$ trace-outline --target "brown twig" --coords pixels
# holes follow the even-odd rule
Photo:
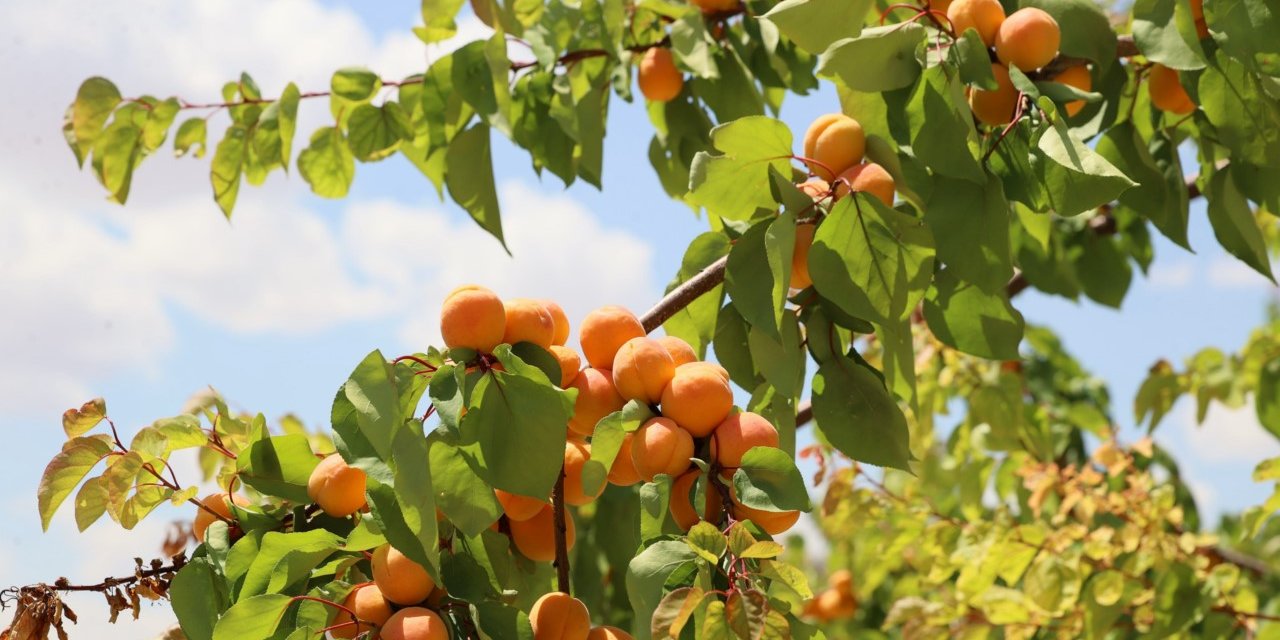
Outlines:
[[[552,498],[554,525],[555,559],[554,565],[557,571],[557,587],[559,591],[567,594],[571,593],[570,566],[568,555],[567,536],[567,511],[565,507],[565,472],[563,466],[552,493]]]
[[[677,286],[642,316],[641,321],[646,332],[654,331],[670,318],[704,294],[712,290],[724,281],[728,256],[724,256],[709,265],[696,275]]]

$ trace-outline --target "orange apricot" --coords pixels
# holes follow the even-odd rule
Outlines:
[[[206,532],[209,526],[218,519],[210,511],[215,513],[223,518],[234,521],[234,516],[231,509],[231,503],[241,507],[249,506],[249,500],[243,496],[236,494],[219,493],[206,496],[199,501],[206,508],[198,509],[193,522],[193,533],[198,542],[204,542]]]
[[[832,573],[828,578],[828,583],[830,587],[840,593],[852,595],[852,575],[850,571],[846,569],[841,569]]]
[[[1061,36],[1060,27],[1054,18],[1042,9],[1027,6],[1014,12],[1000,24],[995,37],[994,45],[998,59],[1006,65],[1015,66],[1022,71],[1032,71],[1048,64],[1058,55]]]
[[[708,484],[705,488],[702,515],[699,514],[693,503],[693,491],[696,481],[703,475],[699,469],[695,468],[680,476],[673,482],[669,504],[669,510],[673,519],[681,529],[687,531],[700,521],[704,519],[711,522],[716,522],[723,505],[720,494],[717,488]]]
[[[530,342],[544,349],[549,349],[554,339],[556,328],[553,316],[541,302],[528,299],[514,299],[504,303],[505,323],[503,342],[512,345],[521,342]]]
[[[599,626],[591,629],[586,640],[634,640],[633,636],[625,631],[616,627],[610,626]]]
[[[564,470],[565,475],[564,490],[565,502],[572,505],[581,506],[589,503],[596,499],[603,491],[604,487],[603,483],[592,496],[585,493],[582,481],[582,472],[591,455],[590,444],[570,438],[565,444]]]
[[[1164,65],[1156,64],[1149,70],[1148,87],[1152,103],[1158,109],[1178,115],[1185,115],[1194,111],[1196,106],[1182,85],[1177,71]]]
[[[775,427],[761,415],[751,412],[739,412],[731,415],[718,425],[712,435],[711,446],[712,455],[722,467],[733,468],[741,466],[742,457],[752,448],[758,446],[777,448],[779,444],[779,435]]]
[[[573,349],[560,345],[552,345],[549,350],[552,355],[557,359],[561,373],[559,384],[560,388],[568,388],[578,373],[581,367],[581,358]]]
[[[687,342],[679,337],[667,335],[656,339],[665,348],[672,359],[675,366],[697,361],[698,357],[691,345]]]
[[[739,503],[734,503],[734,516],[740,520],[749,520],[770,535],[778,535],[790,529],[799,520],[800,511],[791,511],[775,512],[756,509],[748,507]]]
[[[719,13],[737,10],[741,5],[740,0],[692,0],[692,3],[697,6],[705,13]]]
[[[927,9],[944,14],[945,15],[947,13],[948,9],[952,3],[952,0],[927,0]]]
[[[629,486],[639,483],[641,479],[632,459],[632,444],[634,440],[634,433],[626,433],[608,474],[608,482],[618,486]]]
[[[812,283],[808,265],[808,258],[816,230],[816,225],[812,223],[797,224],[792,260],[789,286],[794,289],[803,289],[809,287]]]
[[[815,596],[805,607],[804,611],[806,616],[825,622],[848,619],[855,615],[857,607],[856,600],[850,595],[845,594],[833,589],[826,589]]]
[[[891,175],[878,163],[868,162],[853,166],[842,173],[836,186],[836,195],[842,197],[852,192],[865,192],[877,198],[887,206],[892,206],[895,192],[895,182]]]
[[[1198,38],[1202,40],[1210,36],[1203,8],[1203,0],[1190,0],[1190,6],[1197,35]]]
[[[646,333],[638,318],[630,311],[620,306],[610,305],[596,309],[586,315],[580,327],[579,336],[583,354],[591,367],[606,369],[611,367],[616,354],[623,344],[632,338],[643,337]]]
[[[638,400],[646,404],[653,404],[659,402],[662,392],[675,374],[675,364],[670,354],[663,345],[654,339],[646,337],[637,337],[629,340],[620,347],[612,363],[612,377],[619,395],[628,400]]]
[[[495,495],[508,518],[513,521],[524,521],[536,516],[548,502],[528,496],[510,493],[500,489],[494,489]]]
[[[684,84],[683,75],[676,65],[670,50],[664,47],[655,47],[646,51],[639,64],[638,83],[641,92],[649,101],[664,102],[672,100],[680,94]]]
[[[489,353],[503,340],[507,321],[505,308],[500,298],[490,290],[476,285],[463,285],[446,296],[441,311],[441,335],[447,347],[463,347]]]
[[[345,624],[349,626],[335,628],[330,631],[333,638],[348,640],[371,630],[367,623],[372,623],[374,628],[381,627],[392,615],[391,606],[376,585],[368,584],[355,587],[341,604],[354,613],[359,622],[355,622],[350,614],[340,609],[333,622],[334,626]]]
[[[565,593],[559,592],[551,592],[539,598],[532,607],[529,613],[529,620],[536,640],[586,640],[590,631],[590,617],[586,606],[579,600]]]
[[[972,111],[979,121],[986,125],[995,126],[1004,125],[1011,122],[1017,106],[1019,92],[1012,84],[1007,67],[998,63],[992,63],[992,72],[997,84],[997,89],[991,90],[972,89],[969,98],[969,103]]]
[[[661,402],[662,413],[695,437],[706,437],[729,414],[733,406],[733,395],[727,375],[721,375],[722,367],[716,368],[700,363],[689,363],[676,368],[674,376],[662,395]]]
[[[691,435],[670,418],[656,417],[648,421],[634,433],[631,446],[632,461],[639,476],[646,481],[652,481],[659,473],[675,477],[687,470],[694,452],[694,443]]]
[[[713,374],[721,378],[728,384],[731,380],[730,375],[724,367],[716,363],[707,361],[696,361],[689,364],[690,370],[697,369],[704,370]]]
[[[341,455],[334,453],[326,457],[315,467],[308,480],[308,496],[314,502],[328,515],[341,518],[354,514],[366,505],[365,488],[366,475],[363,470],[347,465]]]
[[[441,616],[432,610],[421,607],[409,607],[399,611],[390,617],[380,630],[378,636],[379,640],[449,640],[449,634],[447,624]]]
[[[400,605],[412,605],[421,602],[431,593],[435,586],[435,582],[425,568],[403,554],[389,544],[385,544],[374,551],[371,563],[374,582],[387,600]]]
[[[1092,79],[1088,68],[1082,65],[1078,65],[1067,68],[1053,77],[1052,81],[1070,86],[1084,92],[1092,91]],[[1063,107],[1068,117],[1072,117],[1085,107],[1086,103],[1082,100],[1074,100],[1064,104]]]
[[[553,506],[546,505],[533,517],[527,520],[509,522],[510,533],[513,544],[520,553],[529,559],[540,562],[550,562],[555,560],[555,524]],[[576,541],[576,528],[573,518],[566,514],[566,547],[572,549]]]
[[[960,36],[969,28],[976,29],[984,44],[990,46],[994,44],[997,33],[1005,19],[1005,12],[999,0],[952,0],[946,11],[946,15],[956,35]]]
[[[570,333],[570,324],[567,315],[562,307],[555,301],[548,299],[544,299],[539,301],[547,310],[551,314],[555,328],[552,345],[565,345]]]
[[[569,429],[574,433],[585,437],[592,434],[599,420],[623,407],[626,401],[617,393],[610,370],[589,367],[579,372],[568,387],[578,390],[578,395],[575,401],[574,412],[568,423]]]
[[[814,177],[798,185],[799,190],[815,200],[821,199],[828,195],[830,191],[830,187],[829,183],[821,178]]]
[[[804,156],[810,160],[809,168],[812,173],[826,181],[831,181],[846,169],[858,163],[865,153],[865,132],[858,121],[842,113],[833,113],[820,116],[814,120],[806,132],[804,140]]]

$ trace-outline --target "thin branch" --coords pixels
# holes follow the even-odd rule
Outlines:
[[[555,560],[554,564],[557,571],[557,587],[559,591],[567,594],[571,593],[570,569],[567,540],[567,511],[565,507],[565,474],[563,466],[553,490],[552,497],[554,526]]]
[[[673,316],[704,294],[724,282],[727,259],[727,255],[715,261],[693,277],[676,287],[642,316],[641,321],[646,332],[652,332]]]
[[[143,579],[175,573],[184,567],[186,563],[185,556],[180,555],[173,558],[170,564],[156,566],[159,561],[153,561],[151,569],[138,571],[134,574],[126,577],[108,578],[99,583],[86,585],[73,585],[64,577],[60,578],[52,585],[53,589],[63,592],[102,592],[116,587],[129,585]]]

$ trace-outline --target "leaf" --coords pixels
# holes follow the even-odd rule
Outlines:
[[[922,72],[915,54],[917,47],[926,40],[926,29],[917,23],[877,26],[863,31],[859,35],[838,40],[819,56],[817,74],[837,77],[853,90],[867,92],[883,92],[910,86]],[[855,9],[862,2],[854,2],[850,8]]]
[[[1152,432],[1164,416],[1168,414],[1182,390],[1178,377],[1167,362],[1161,361],[1151,368],[1147,378],[1143,381],[1135,397],[1134,412],[1136,424],[1140,425],[1151,415],[1147,426],[1148,432]]]
[[[769,608],[766,596],[762,593],[754,589],[733,591],[728,597],[725,606],[725,616],[730,626],[738,638],[755,638],[762,637]]]
[[[392,458],[392,445],[396,430],[401,426],[402,418],[390,367],[380,351],[375,350],[366,356],[351,374],[338,394],[352,407],[354,420],[333,420],[333,429],[346,443],[367,442],[378,459],[384,462]],[[361,455],[343,455],[347,460],[352,462]]]
[[[705,592],[699,587],[681,587],[670,592],[662,599],[651,617],[651,637],[657,639],[673,639],[681,637],[682,632],[705,597]]]
[[[784,585],[802,599],[808,599],[814,595],[804,571],[793,565],[776,560],[761,563],[760,575],[769,579],[775,584],[780,584]],[[758,548],[768,549],[772,551],[775,547],[767,545],[778,545],[778,543],[770,541],[762,541],[753,544],[743,551],[744,554]]]
[[[959,70],[961,80],[972,86],[988,90],[995,90],[998,86],[993,73],[988,47],[982,40],[977,31],[973,29],[966,29],[955,41],[947,51],[948,60]]]
[[[68,121],[70,132],[68,139],[79,164],[83,165],[83,159],[88,156],[111,113],[121,101],[121,96],[115,85],[105,78],[95,76],[87,79],[78,88],[76,97],[69,110]]]
[[[354,157],[340,130],[335,127],[323,127],[316,130],[311,136],[309,146],[298,155],[297,164],[299,172],[315,194],[325,198],[342,198],[346,196],[354,177],[355,170]]]
[[[47,531],[52,518],[57,509],[71,492],[85,477],[114,447],[105,438],[87,437],[74,437],[65,444],[60,452],[53,457],[44,470],[37,490],[38,508],[41,518],[42,529]]]
[[[127,200],[131,185],[131,177],[141,156],[140,141],[142,131],[121,115],[128,106],[120,110],[111,125],[95,140],[92,163],[99,180],[109,193],[109,200],[123,205]]]
[[[841,39],[855,37],[860,34],[871,4],[870,0],[783,0],[759,18],[774,23],[780,32],[794,42],[802,49],[815,56],[823,54],[832,44]]]
[[[1043,155],[1040,170],[1051,205],[1059,216],[1073,216],[1096,208],[1113,200],[1135,183],[1095,152],[1075,138],[1059,120],[1056,126],[1045,132],[1038,144],[1038,150]]]
[[[728,370],[732,382],[745,389],[753,389],[764,381],[753,358],[749,340],[750,328],[733,304],[726,304],[715,321],[714,348],[716,361]]]
[[[806,357],[797,318],[791,314],[784,316],[780,340],[772,338],[753,326],[748,333],[748,343],[751,357],[768,383],[782,396],[792,398],[799,396],[804,384]]]
[[[797,467],[793,457],[780,449],[770,447],[756,446],[747,451],[742,458],[741,465],[733,476],[735,495],[740,503],[751,508],[769,511],[807,511],[810,507],[808,493],[803,477]]]
[[[1104,67],[1116,59],[1117,39],[1107,14],[1102,8],[1091,0],[1027,0],[1019,6],[1039,8],[1049,13],[1059,25],[1061,33],[1060,51],[1062,55],[1088,59]]]
[[[663,540],[650,545],[629,563],[626,575],[626,586],[629,600],[637,620],[650,620],[662,599],[664,585],[668,577],[677,569],[694,559],[696,554],[681,540]],[[637,625],[637,640],[648,640],[651,630],[644,625]]]
[[[438,527],[431,474],[424,461],[429,461],[428,443],[421,430],[421,425],[415,421],[406,424],[395,433],[391,463],[392,472],[390,480],[370,473],[367,484],[371,510],[388,542],[411,559],[438,576],[440,551]]]
[[[1001,360],[1019,360],[1018,348],[1025,326],[1022,314],[1012,307],[1005,292],[987,293],[972,284],[961,281],[950,268],[939,273],[923,305],[924,316],[930,329],[939,340],[963,352],[983,358]]]
[[[1197,579],[1192,568],[1182,564],[1175,564],[1160,572],[1156,582],[1153,602],[1155,617],[1150,633],[1155,637],[1169,637],[1187,628],[1202,616],[1210,603],[1210,599]]]
[[[1260,369],[1254,393],[1256,404],[1256,411],[1259,422],[1270,432],[1280,439],[1280,358],[1273,358],[1264,364]],[[1259,479],[1255,472],[1255,482]]]
[[[706,561],[714,564],[718,563],[727,548],[727,541],[724,534],[713,524],[703,521],[694,525],[686,535],[686,541],[694,553]]]
[[[109,500],[109,496],[105,487],[102,477],[94,477],[84,482],[77,494],[75,500],[75,518],[78,531],[83,532],[98,520],[106,511]]]
[[[1198,43],[1192,44],[1184,37],[1178,23],[1192,23],[1190,3],[1183,3],[1176,0],[1135,0],[1133,7],[1133,36],[1138,49],[1150,60],[1175,69],[1190,70],[1203,68],[1205,64]]]
[[[251,487],[264,494],[301,504],[312,502],[308,492],[308,481],[312,472],[319,462],[312,450],[308,435],[295,434],[272,437],[256,441],[240,453],[236,461],[237,477]]]
[[[988,175],[985,187],[966,180],[936,176],[933,190],[924,210],[925,219],[937,243],[937,256],[957,278],[974,285],[989,293],[1001,292],[1013,274],[1012,253],[1010,242],[1010,209],[998,177]]]
[[[909,470],[908,463],[912,458],[909,445],[909,430],[903,413],[875,370],[861,360],[840,357],[822,365],[812,381],[814,418],[821,432],[832,445],[853,459],[873,465]]]
[[[669,335],[680,337],[690,344],[699,357],[704,357],[708,345],[718,330],[717,316],[724,298],[724,285],[718,285],[689,304],[663,323],[664,331]],[[679,271],[666,288],[667,294],[730,252],[730,241],[724,233],[706,232],[695,237],[686,250]]]
[[[476,620],[486,637],[496,640],[534,640],[534,636],[527,614],[519,609],[495,601],[475,603]]]
[[[194,158],[202,158],[206,153],[207,121],[202,117],[193,117],[184,121],[179,127],[174,139],[174,147],[175,157],[182,157],[190,152]]]
[[[1231,168],[1227,167],[1211,176],[1208,186],[1208,216],[1216,237],[1223,248],[1262,275],[1275,282],[1271,268],[1264,238],[1248,203],[1240,193],[1231,177]]]
[[[280,144],[280,160],[287,173],[292,155],[292,147],[297,125],[297,114],[300,97],[300,92],[295,83],[290,82],[285,88],[275,105],[279,108],[278,125]]]
[[[719,77],[719,71],[716,61],[713,43],[706,30],[706,22],[701,13],[690,11],[670,25],[671,51],[679,62],[697,77],[712,79]]]
[[[501,507],[495,497],[492,489],[483,478],[484,467],[475,446],[459,447],[437,439],[430,442],[429,467],[438,505],[447,518],[467,536],[475,536],[486,529],[502,515]]]
[[[219,614],[228,606],[226,583],[217,573],[211,561],[206,558],[195,558],[184,566],[174,577],[169,590],[170,600],[177,619],[187,640],[211,640]]]
[[[210,177],[215,201],[229,220],[237,198],[246,154],[246,130],[241,124],[234,124],[229,127],[216,148],[214,157],[212,161]]]
[[[759,222],[742,235],[730,250],[725,275],[725,288],[734,305],[745,320],[754,327],[775,340],[780,338],[779,332],[789,286],[791,257],[795,242],[795,223],[790,214]]]
[[[376,93],[383,86],[377,74],[365,68],[351,67],[337,70],[331,78],[331,90],[334,97],[351,102],[362,102],[372,99]]]
[[[379,106],[364,104],[358,106],[352,111],[348,120],[348,142],[356,159],[366,162],[384,159],[395,152],[402,141],[411,140],[411,122],[398,102],[387,102]]]
[[[789,175],[793,138],[789,129],[783,122],[764,116],[749,116],[715,127],[711,132],[712,145],[722,154],[714,156],[706,152],[699,152],[694,158],[690,176],[690,192],[687,199],[691,205],[705,207],[710,214],[730,220],[740,221],[750,219],[758,209],[774,209],[775,205],[770,187],[770,170]]]
[[[462,98],[480,114],[487,116],[498,112],[499,106],[495,88],[495,79],[485,54],[486,40],[475,40],[452,52],[453,62],[451,69],[453,87],[459,92]]]
[[[1232,156],[1258,166],[1280,167],[1280,105],[1274,97],[1260,86],[1258,78],[1247,70],[1243,64],[1219,52],[1216,59],[1217,66],[1208,68],[1200,75],[1197,95],[1199,107],[1212,125],[1221,143],[1232,151]]]
[[[106,417],[106,409],[105,400],[101,398],[96,398],[86,402],[79,409],[69,409],[62,415],[62,423],[64,431],[68,438],[79,436],[94,428]]]
[[[1270,0],[1223,0],[1204,7],[1204,14],[1216,44],[1221,46],[1223,51],[1242,61],[1252,68],[1272,76],[1280,72],[1280,62],[1277,58],[1280,48],[1272,34],[1280,31],[1280,7]]]
[[[424,23],[424,27],[415,27],[414,31],[424,43],[429,44],[442,41],[452,37],[459,31],[455,19],[463,3],[463,0],[422,0],[421,11]]]
[[[213,630],[212,640],[265,640],[272,637],[291,600],[289,596],[281,594],[264,594],[241,600],[232,606],[218,621]]]
[[[498,201],[495,188],[488,126],[479,124],[458,134],[449,144],[445,160],[446,172],[445,180],[451,197],[466,210],[481,227],[495,237],[509,253],[504,238]]]
[[[143,149],[148,153],[157,149],[162,145],[167,137],[170,128],[180,109],[178,101],[173,98],[153,104],[148,113],[146,121],[142,128],[141,141]]]
[[[271,530],[262,537],[258,553],[253,557],[237,594],[238,599],[266,593],[278,593],[302,580],[321,562],[342,546],[344,538],[321,528],[309,531],[285,533]]]
[[[607,416],[598,423],[592,433],[590,458],[584,465],[581,476],[582,489],[585,495],[598,495],[606,487],[608,474],[620,450],[627,430],[624,427],[625,420],[623,411],[618,411]],[[640,426],[638,422],[632,425],[631,431]]]
[[[925,72],[910,95],[905,110],[913,153],[927,166],[938,174],[969,181],[984,186],[988,184],[987,176],[976,157],[976,132],[971,114],[965,105],[962,87],[953,74],[949,75],[943,66],[935,66]]]
[[[1129,122],[1123,122],[1108,130],[1096,145],[1097,152],[1121,172],[1136,182],[1137,186],[1120,194],[1118,202],[1149,219],[1166,237],[1185,248],[1189,248],[1187,233],[1189,210],[1185,199],[1186,188],[1180,175],[1171,182],[1158,164],[1135,127]]]

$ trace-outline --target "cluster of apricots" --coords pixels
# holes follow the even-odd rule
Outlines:
[[[850,571],[842,569],[834,572],[828,578],[828,587],[817,594],[805,604],[803,611],[805,616],[822,623],[851,619],[857,612],[857,602],[852,589],[852,575]]]
[[[376,549],[371,558],[373,581],[355,586],[348,594],[329,631],[333,638],[350,639],[374,630],[368,637],[384,640],[449,640],[447,622],[429,606],[438,606],[447,593],[437,586],[427,570],[387,544]]]
[[[675,337],[650,338],[635,314],[620,306],[606,306],[587,313],[578,331],[582,355],[565,345],[570,332],[565,312],[553,302],[522,299],[503,302],[495,293],[478,286],[463,286],[447,296],[442,307],[441,330],[446,346],[487,352],[500,343],[530,342],[549,351],[560,363],[560,387],[578,391],[573,413],[568,422],[564,461],[566,504],[581,506],[594,501],[604,489],[588,494],[582,484],[582,470],[591,455],[590,439],[598,422],[634,399],[660,412],[626,436],[607,476],[610,483],[625,487],[663,475],[674,478],[671,512],[675,521],[687,529],[700,520],[688,497],[701,471],[691,463],[700,445],[704,447],[727,480],[741,464],[742,457],[752,446],[779,446],[777,430],[762,415],[736,411],[728,374],[720,365],[699,360],[691,345]],[[523,555],[536,561],[552,561],[555,553],[552,507],[546,496],[521,496],[497,489],[496,496],[504,510],[513,544]],[[766,512],[735,503],[731,506],[736,518],[750,520],[771,535],[783,532],[795,523],[799,512]],[[571,518],[566,524],[567,541],[571,547],[576,537]],[[708,501],[718,500],[718,490],[707,490]],[[716,502],[717,509],[704,512],[712,519],[722,505]]]

